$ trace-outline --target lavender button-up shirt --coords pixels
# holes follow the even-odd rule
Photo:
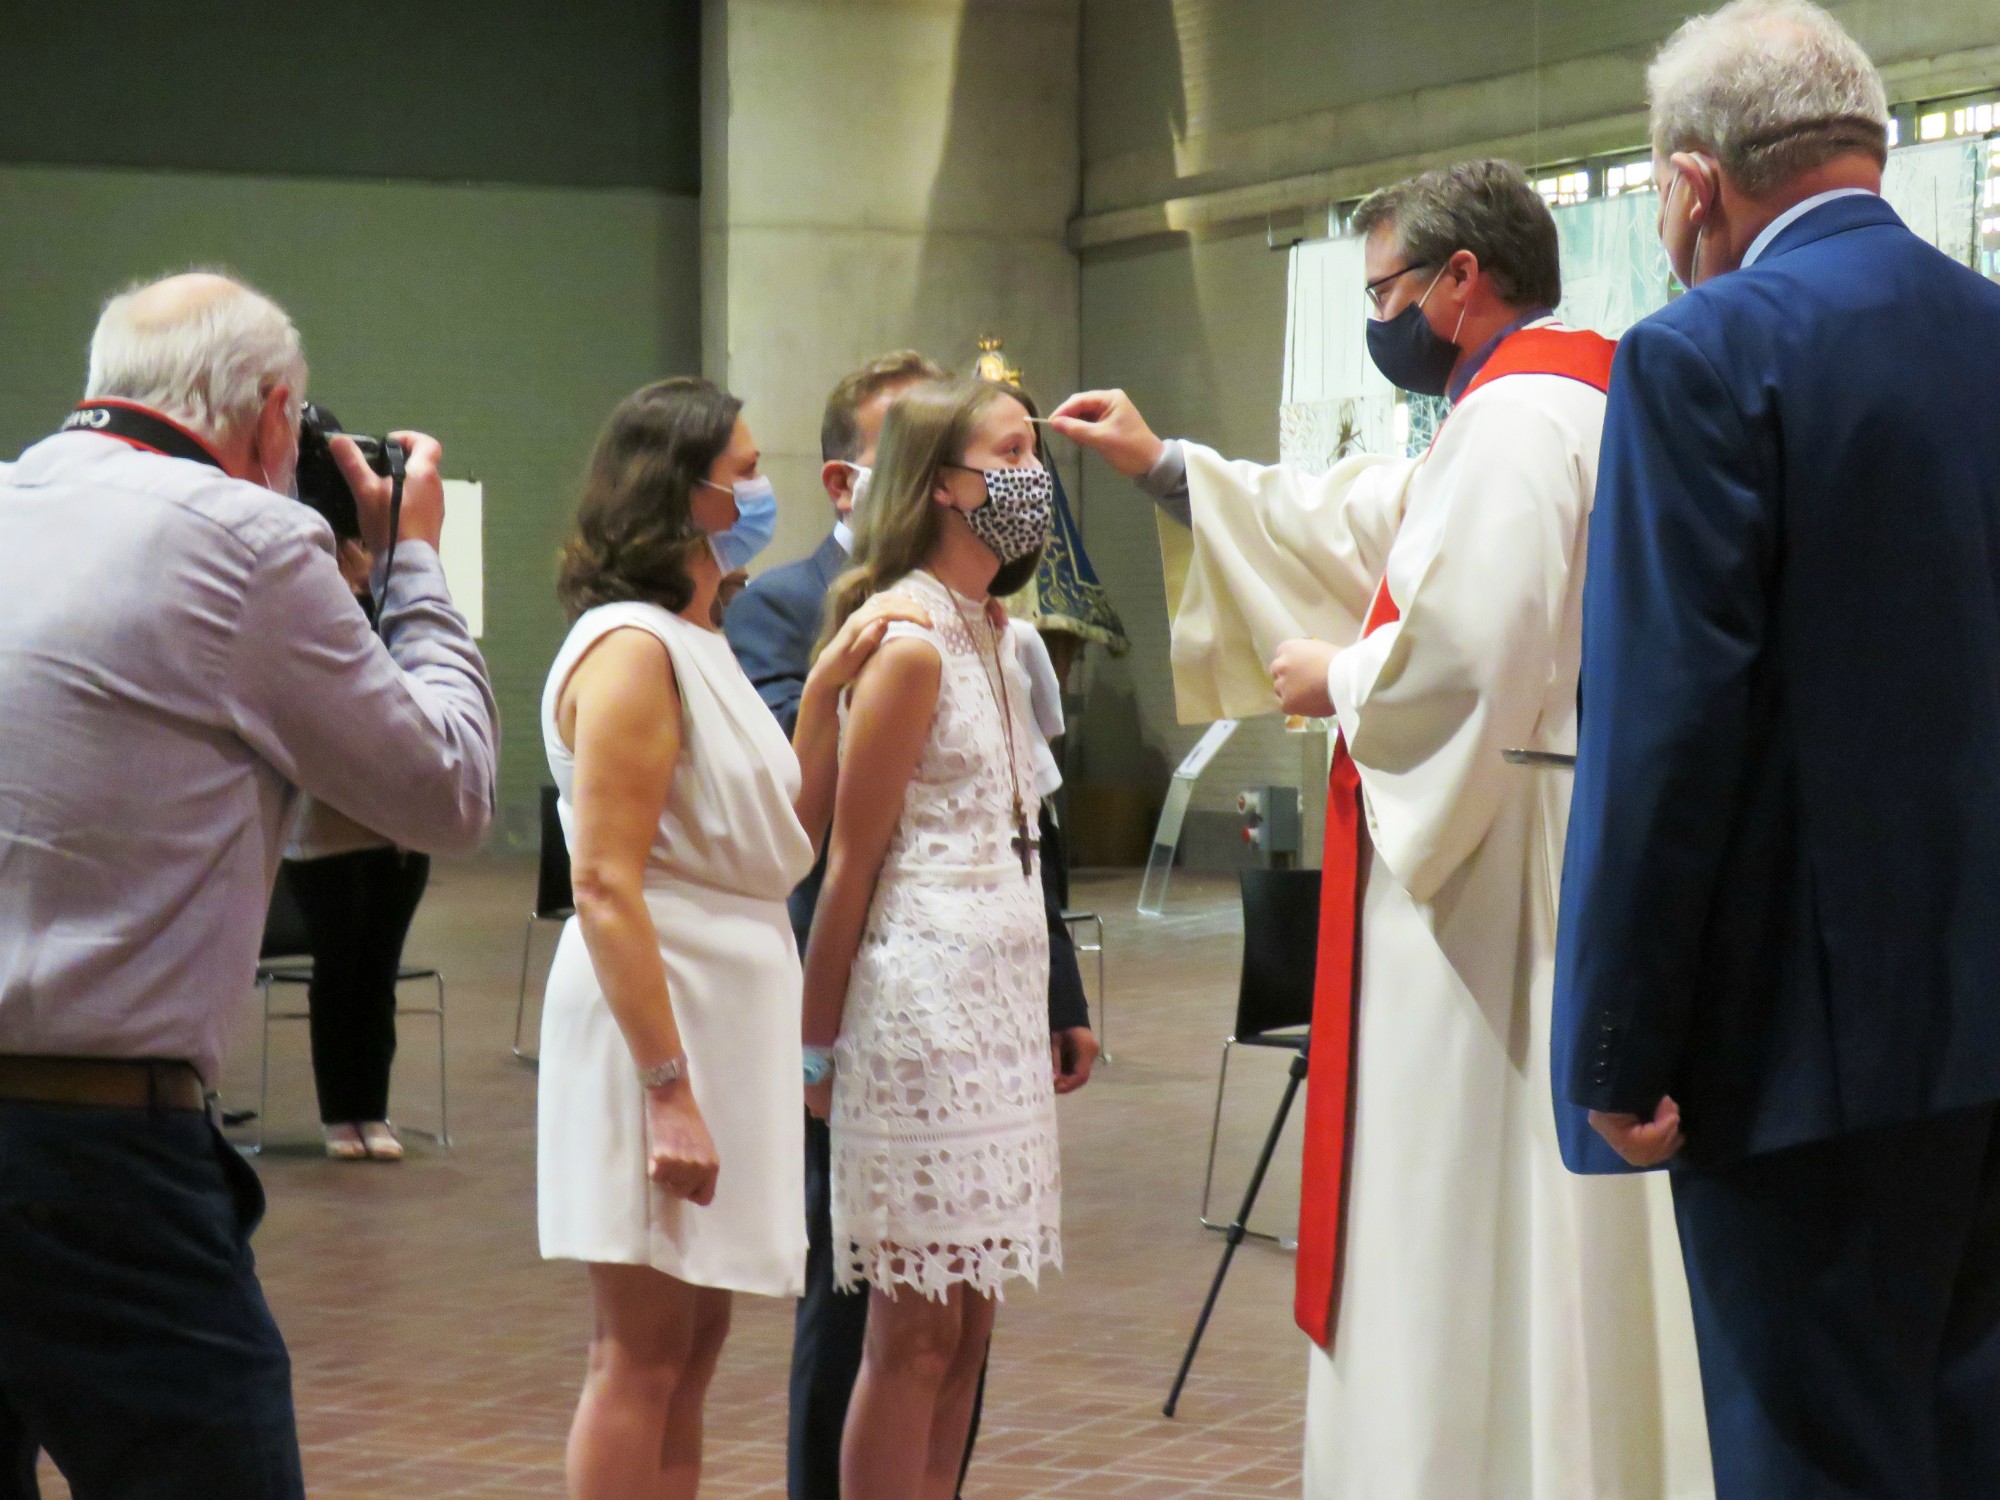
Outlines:
[[[189,1059],[211,1083],[218,1077],[226,1019],[252,981],[275,864],[299,788],[407,847],[444,852],[472,849],[490,824],[496,778],[496,712],[482,659],[448,596],[434,549],[407,542],[399,546],[381,640],[373,635],[336,568],[328,526],[306,507],[192,461],[137,451],[102,435],[75,431],[42,441],[0,472],[0,1053]]]

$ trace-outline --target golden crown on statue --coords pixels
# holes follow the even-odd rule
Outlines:
[[[973,369],[979,378],[1020,387],[1022,383],[1022,371],[1009,365],[1003,353],[1003,341],[999,336],[985,335],[976,340],[979,352]]]

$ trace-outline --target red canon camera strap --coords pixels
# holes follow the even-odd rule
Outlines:
[[[79,403],[62,425],[61,432],[84,431],[109,437],[140,450],[208,465],[226,473],[223,464],[203,439],[179,424],[147,408],[128,401],[106,398]]]

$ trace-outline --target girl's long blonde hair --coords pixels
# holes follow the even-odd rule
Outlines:
[[[852,566],[837,578],[827,594],[824,625],[815,655],[866,600],[921,567],[937,547],[943,522],[942,509],[932,498],[942,468],[960,461],[982,416],[998,400],[1025,401],[1014,388],[981,379],[957,378],[914,385],[896,398],[884,418],[870,481],[856,520]]]

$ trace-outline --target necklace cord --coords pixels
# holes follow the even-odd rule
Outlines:
[[[1006,732],[1010,785],[1017,830],[1023,840],[1028,840],[1024,803],[1020,787],[1014,728],[1011,712],[1011,695],[1005,691],[1004,672],[998,656],[998,628],[987,623],[993,638],[992,660],[989,665],[987,653],[981,650],[977,634],[956,593],[945,586],[954,608],[971,641],[982,668],[982,676],[1002,713]]]

